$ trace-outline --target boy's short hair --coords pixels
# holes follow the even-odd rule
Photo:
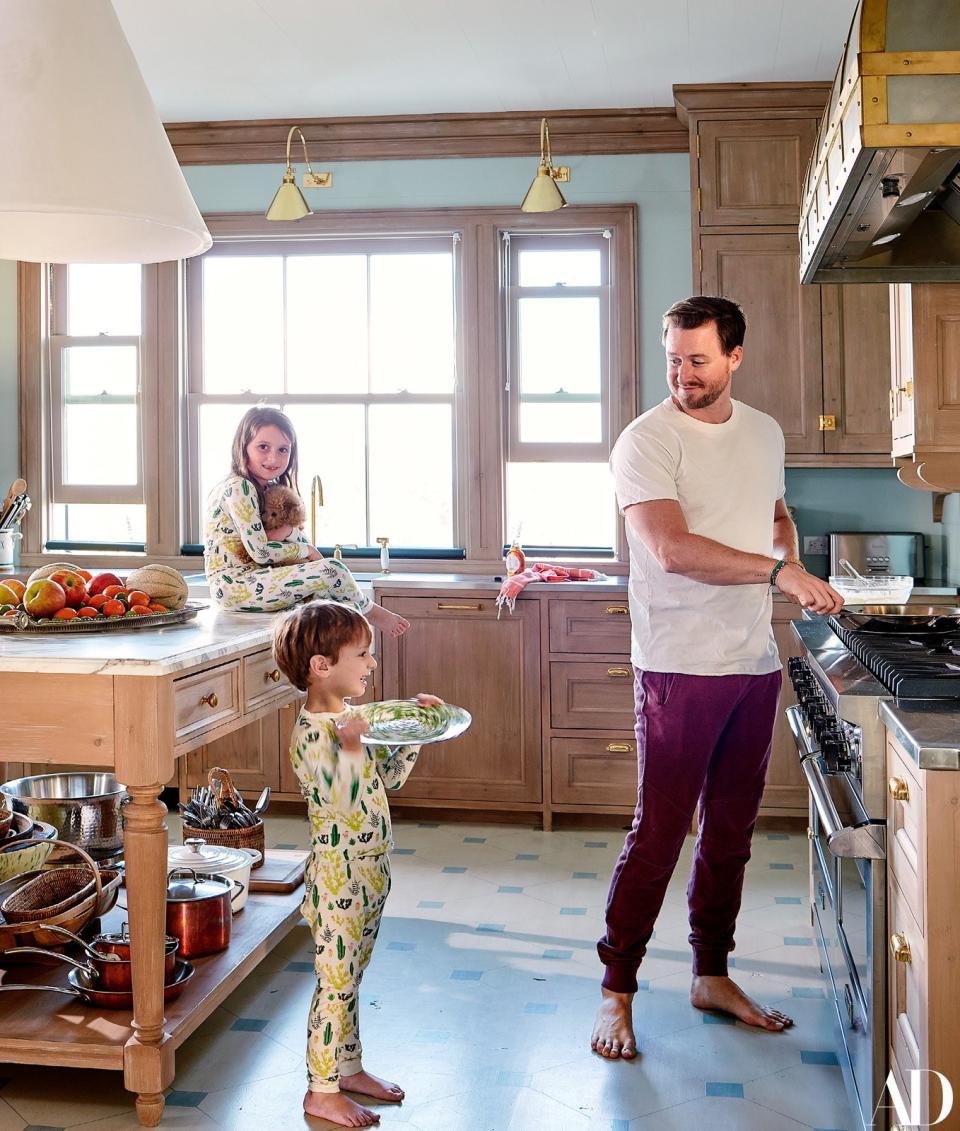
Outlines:
[[[374,632],[365,617],[355,609],[342,603],[324,600],[316,600],[299,605],[279,617],[274,627],[273,640],[273,652],[277,665],[290,682],[299,690],[306,691],[309,683],[309,664],[312,656],[320,655],[336,662],[342,649],[353,642],[365,639],[372,641]]]

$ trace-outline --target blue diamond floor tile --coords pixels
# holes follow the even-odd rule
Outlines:
[[[308,973],[314,974],[315,968],[313,962],[291,961],[285,965],[284,970],[289,972]]]
[[[487,838],[483,837],[468,836],[463,838],[463,843],[468,844],[485,844]]]
[[[595,872],[575,872],[571,875],[573,879],[579,879],[596,880],[598,874]]]
[[[573,950],[558,949],[552,948],[544,951],[543,954],[543,958],[558,960],[566,960],[571,958],[573,954]]]
[[[714,1082],[708,1081],[705,1085],[705,1096],[710,1097],[739,1098],[744,1098],[744,1093],[743,1084],[734,1082]]]
[[[638,988],[638,992],[649,991],[650,989],[650,982],[647,980],[638,980],[637,986]]]
[[[527,853],[520,853],[515,856],[515,859],[519,861],[536,861],[540,859],[539,854]]]
[[[416,944],[411,942],[397,941],[392,941],[387,944],[387,950],[408,952],[416,949]]]
[[[199,1107],[208,1094],[207,1092],[193,1091],[180,1091],[174,1090],[166,1095],[165,1100],[167,1106],[182,1107]]]
[[[521,894],[524,890],[522,886],[508,885],[500,885],[497,889],[498,893],[513,894]]]
[[[728,1014],[716,1013],[702,1013],[702,1022],[706,1025],[725,1025],[732,1026],[736,1024],[736,1019]]]
[[[789,834],[783,833],[770,833],[766,835],[769,841],[789,841]]]
[[[418,822],[417,825],[418,828],[431,829],[435,829],[440,827],[438,822]]]
[[[525,1073],[509,1070],[497,1070],[495,1077],[495,1081],[497,1085],[521,1088],[529,1087],[531,1082],[531,1076]]]
[[[411,856],[416,853],[416,849],[410,848],[395,848],[392,851],[393,855],[402,856]]]
[[[441,871],[446,874],[461,874],[466,872],[468,869],[464,866],[444,866]]]
[[[608,847],[608,842],[604,841],[587,841],[583,843],[585,848],[595,848],[600,849]]]
[[[505,929],[505,924],[499,923],[481,923],[474,929],[479,933],[502,933]]]
[[[622,1119],[614,1119],[610,1125],[609,1131],[629,1131],[629,1121]]]
[[[825,997],[825,993],[824,989],[816,987],[791,987],[791,995],[796,998],[819,998],[821,999]]]
[[[813,945],[812,939],[800,936],[786,936],[783,940],[784,946],[800,946],[804,947]]]
[[[582,916],[586,915],[587,909],[584,907],[563,907],[559,910],[561,915],[572,916]]]
[[[557,1003],[547,1003],[531,1002],[524,1005],[524,1013],[529,1014],[551,1015],[557,1012]]]
[[[444,901],[423,900],[418,902],[417,907],[424,909],[440,909],[444,907]]]
[[[785,896],[775,896],[775,903],[779,905],[800,905],[802,901],[801,897]]]
[[[453,970],[450,976],[451,980],[466,981],[479,981],[482,976],[482,971],[472,970]]]
[[[66,1131],[66,1129],[62,1127],[57,1127],[46,1125],[28,1125],[22,1131]]]
[[[770,870],[793,871],[795,867],[793,863],[771,863],[767,866]]]
[[[294,850],[299,848],[302,846],[292,843],[278,843],[272,846],[272,847],[278,850]]]
[[[232,1030],[238,1031],[261,1032],[267,1027],[270,1021],[263,1019],[247,1018],[239,1017],[231,1026]]]
[[[836,1055],[833,1051],[819,1050],[801,1050],[801,1063],[809,1065],[840,1066]]]

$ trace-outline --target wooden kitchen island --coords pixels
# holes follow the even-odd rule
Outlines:
[[[234,921],[232,943],[225,953],[197,961],[195,975],[180,999],[163,1008],[163,949],[167,855],[166,809],[157,796],[176,773],[175,760],[200,746],[246,725],[292,700],[297,693],[274,666],[270,648],[271,618],[261,614],[228,614],[205,608],[194,622],[168,628],[82,634],[0,636],[0,694],[4,707],[4,724],[0,731],[0,760],[29,765],[112,768],[131,796],[124,810],[124,843],[134,996],[133,1017],[114,1011],[101,1012],[57,993],[0,994],[0,1061],[122,1070],[126,1088],[135,1094],[140,1123],[156,1127],[164,1110],[164,1091],[174,1079],[175,1050],[298,921],[300,894],[254,895]],[[39,975],[19,968],[3,977],[9,982],[63,980],[48,967]]]

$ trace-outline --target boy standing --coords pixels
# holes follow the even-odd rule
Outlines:
[[[363,1071],[358,1026],[358,988],[372,953],[390,883],[389,851],[392,846],[390,818],[385,789],[399,789],[411,771],[421,747],[361,746],[360,737],[366,728],[361,707],[349,711],[344,699],[362,696],[376,664],[370,650],[374,633],[365,617],[347,605],[322,600],[297,606],[278,621],[274,633],[274,654],[279,667],[294,686],[308,694],[293,731],[290,754],[307,806],[313,847],[306,871],[302,912],[315,937],[317,986],[311,1004],[308,1028],[306,1113],[348,1127],[366,1127],[379,1122],[379,1116],[341,1093],[340,1088],[386,1102],[402,1102],[402,1088]],[[439,698],[422,693],[415,698],[419,706],[441,705]]]

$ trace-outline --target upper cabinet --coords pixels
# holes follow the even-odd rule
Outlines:
[[[818,122],[829,91],[829,83],[789,84],[777,83],[674,87],[678,114],[690,129],[694,290],[733,298],[743,307],[748,323],[744,360],[734,379],[735,396],[776,418],[784,430],[788,466],[891,466],[888,406],[890,319],[888,291],[885,285],[801,286],[798,229],[803,175],[813,149]]]
[[[960,284],[926,283],[922,284],[893,284],[890,288],[891,338],[893,363],[889,396],[889,416],[893,424],[893,455],[905,461],[899,469],[900,478],[910,486],[942,492],[960,490],[960,302]]]

